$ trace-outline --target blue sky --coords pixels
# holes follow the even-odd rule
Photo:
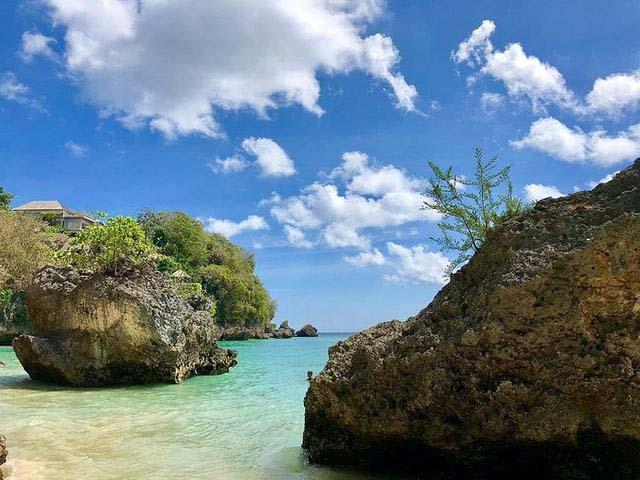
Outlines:
[[[0,184],[16,195],[16,204],[35,199],[57,199],[73,208],[135,215],[140,209],[180,210],[202,219],[210,230],[221,231],[256,255],[258,272],[279,305],[278,320],[288,319],[294,326],[311,321],[323,330],[354,331],[390,318],[406,318],[425,306],[441,286],[441,273],[447,261],[428,238],[435,233],[435,214],[418,210],[429,159],[471,175],[475,145],[511,165],[516,192],[529,200],[584,189],[629,164],[640,153],[640,36],[640,1],[581,2],[311,0],[307,1],[243,0],[238,2],[121,0],[5,0],[0,7]]]

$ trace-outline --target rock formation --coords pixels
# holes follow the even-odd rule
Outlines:
[[[278,339],[293,338],[295,335],[295,331],[288,325],[288,321],[283,321],[278,328],[278,329],[273,332],[272,338]]]
[[[0,467],[6,463],[6,459],[8,454],[8,451],[6,447],[6,440],[4,436],[0,434]],[[1,469],[0,470],[0,480],[4,479]]]
[[[513,478],[640,478],[640,160],[606,184],[563,198],[542,200],[528,211],[497,228],[465,267],[457,272],[426,309],[404,323],[396,321],[378,325],[332,347],[326,368],[311,382],[305,401],[306,414],[303,444],[312,462],[413,469],[428,479],[433,474],[494,478],[503,475]]]
[[[30,333],[31,325],[27,312],[24,293],[20,292],[12,295],[10,301],[5,304],[0,304],[0,346],[10,346],[14,338],[21,335]]]
[[[221,332],[208,312],[195,310],[179,297],[165,276],[150,266],[122,277],[81,273],[71,268],[46,267],[37,274],[34,283],[27,290],[27,309],[33,324],[33,335],[24,335],[14,339],[13,346],[19,361],[34,380],[79,386],[92,386],[160,382],[177,383],[195,374],[217,374],[226,372],[236,364],[234,352],[215,346]]]
[[[253,339],[258,339],[262,340],[267,339],[284,339],[294,337],[295,333],[293,329],[289,326],[287,321],[283,321],[280,326],[276,329],[269,325],[244,325],[225,327],[221,337],[222,340],[237,341],[241,341]]]
[[[317,337],[318,333],[317,329],[313,326],[309,324],[305,324],[301,329],[296,332],[296,337]]]

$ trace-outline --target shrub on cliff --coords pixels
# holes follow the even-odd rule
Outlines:
[[[275,313],[275,304],[254,272],[255,264],[254,257],[221,235],[204,231],[202,223],[181,212],[157,212],[143,211],[138,218],[148,237],[158,249],[161,256],[157,262],[160,269],[171,274],[179,269],[188,272],[192,280],[201,284],[204,292],[216,304],[218,321],[223,324],[251,325],[256,324],[269,324]]]
[[[496,156],[486,161],[482,149],[476,148],[474,155],[476,171],[474,177],[470,179],[454,174],[451,166],[443,170],[434,163],[429,162],[432,173],[425,195],[423,209],[432,209],[442,214],[442,220],[438,225],[442,235],[438,238],[433,238],[444,250],[457,252],[457,257],[451,261],[448,270],[449,274],[469,259],[486,239],[488,231],[501,223],[525,210],[526,206],[520,199],[513,195],[513,189],[510,177],[510,166],[498,169]]]
[[[104,224],[96,224],[84,230],[70,242],[69,246],[60,252],[57,257],[60,261],[78,268],[97,271],[103,271],[117,275],[128,269],[137,267],[149,260],[155,250],[139,223],[132,217],[119,216],[110,219]]]
[[[22,291],[30,284],[36,271],[53,258],[55,251],[63,244],[67,237],[65,235],[54,232],[43,222],[28,215],[21,215],[0,208],[0,290],[11,291]]]

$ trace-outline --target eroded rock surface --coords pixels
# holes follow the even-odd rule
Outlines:
[[[100,274],[84,274],[70,268],[46,267],[38,273],[32,286],[27,289],[27,309],[33,324],[33,335],[24,335],[14,339],[13,346],[19,361],[33,379],[55,383],[82,386],[160,382],[178,383],[194,374],[217,374],[226,372],[236,364],[235,352],[217,347],[216,342],[222,332],[208,312],[195,310],[179,297],[166,277],[152,267],[118,278]]]
[[[318,333],[317,329],[313,326],[309,324],[305,324],[301,329],[296,332],[296,336],[299,337],[317,337]]]
[[[306,415],[303,445],[312,462],[410,469],[432,479],[431,475],[479,478],[519,478],[640,478],[640,160],[606,184],[560,199],[547,199],[499,228],[424,310],[408,321],[383,323],[332,347],[326,369],[311,382],[305,401]]]

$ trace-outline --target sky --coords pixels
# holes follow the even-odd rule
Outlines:
[[[528,202],[591,188],[640,156],[640,1],[553,1],[301,0],[296,2],[272,0],[21,0],[0,2],[0,185],[15,195],[15,205],[34,200],[56,199],[71,208],[135,216],[142,209],[182,211],[202,220],[207,230],[222,233],[255,255],[258,274],[279,305],[276,321],[287,320],[296,327],[311,322],[323,331],[356,331],[384,320],[407,318],[426,306],[443,284],[448,257],[430,238],[437,234],[438,214],[421,208],[429,162],[452,167],[459,175],[472,176],[475,146],[511,166],[515,192]]]

